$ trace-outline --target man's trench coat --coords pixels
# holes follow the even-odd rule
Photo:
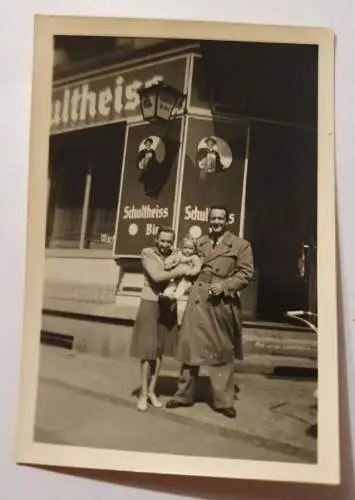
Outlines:
[[[250,243],[228,231],[223,236],[221,242],[213,248],[212,240],[207,236],[202,236],[198,242],[198,253],[202,261],[202,268],[199,276],[190,291],[180,330],[176,354],[176,359],[187,365],[206,365],[215,366],[234,362],[234,358],[243,359],[242,333],[240,317],[240,300],[238,292],[245,288],[253,278],[253,257]],[[212,281],[220,281],[224,290],[220,297],[210,297],[208,291]]]

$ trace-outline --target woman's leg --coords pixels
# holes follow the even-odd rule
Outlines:
[[[161,408],[163,406],[162,404],[155,394],[156,386],[160,371],[162,358],[159,355],[156,360],[152,362],[151,363],[151,372],[152,374],[148,390],[148,397],[152,405],[157,408]]]
[[[148,387],[149,379],[151,368],[150,361],[146,360],[142,360],[141,363],[141,386],[140,395],[137,406],[138,410],[143,411],[147,410],[148,406]]]

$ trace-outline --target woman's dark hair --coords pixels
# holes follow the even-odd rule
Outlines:
[[[225,212],[227,221],[228,223],[229,217],[229,211],[225,206],[215,205],[210,207],[208,213],[208,219],[210,219],[211,212],[214,210],[223,210]]]

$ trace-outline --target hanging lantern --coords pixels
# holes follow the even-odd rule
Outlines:
[[[170,120],[173,112],[180,109],[184,98],[183,94],[171,86],[164,83],[159,83],[139,90],[140,101],[142,114],[145,121]]]

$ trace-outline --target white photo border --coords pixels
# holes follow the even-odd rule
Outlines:
[[[334,145],[334,34],[331,29],[186,21],[149,20],[39,15],[35,19],[35,28],[30,150],[30,166],[28,189],[27,259],[19,406],[16,439],[16,463],[29,464],[195,476],[200,476],[310,483],[340,484],[338,360],[336,236]],[[319,345],[318,366],[319,377],[318,446],[318,460],[316,464],[281,463],[144,453],[43,444],[34,441],[34,424],[38,376],[45,251],[45,223],[47,184],[48,135],[50,127],[50,115],[54,35],[127,36],[227,40],[272,43],[312,44],[319,47],[318,114],[318,281]]]

